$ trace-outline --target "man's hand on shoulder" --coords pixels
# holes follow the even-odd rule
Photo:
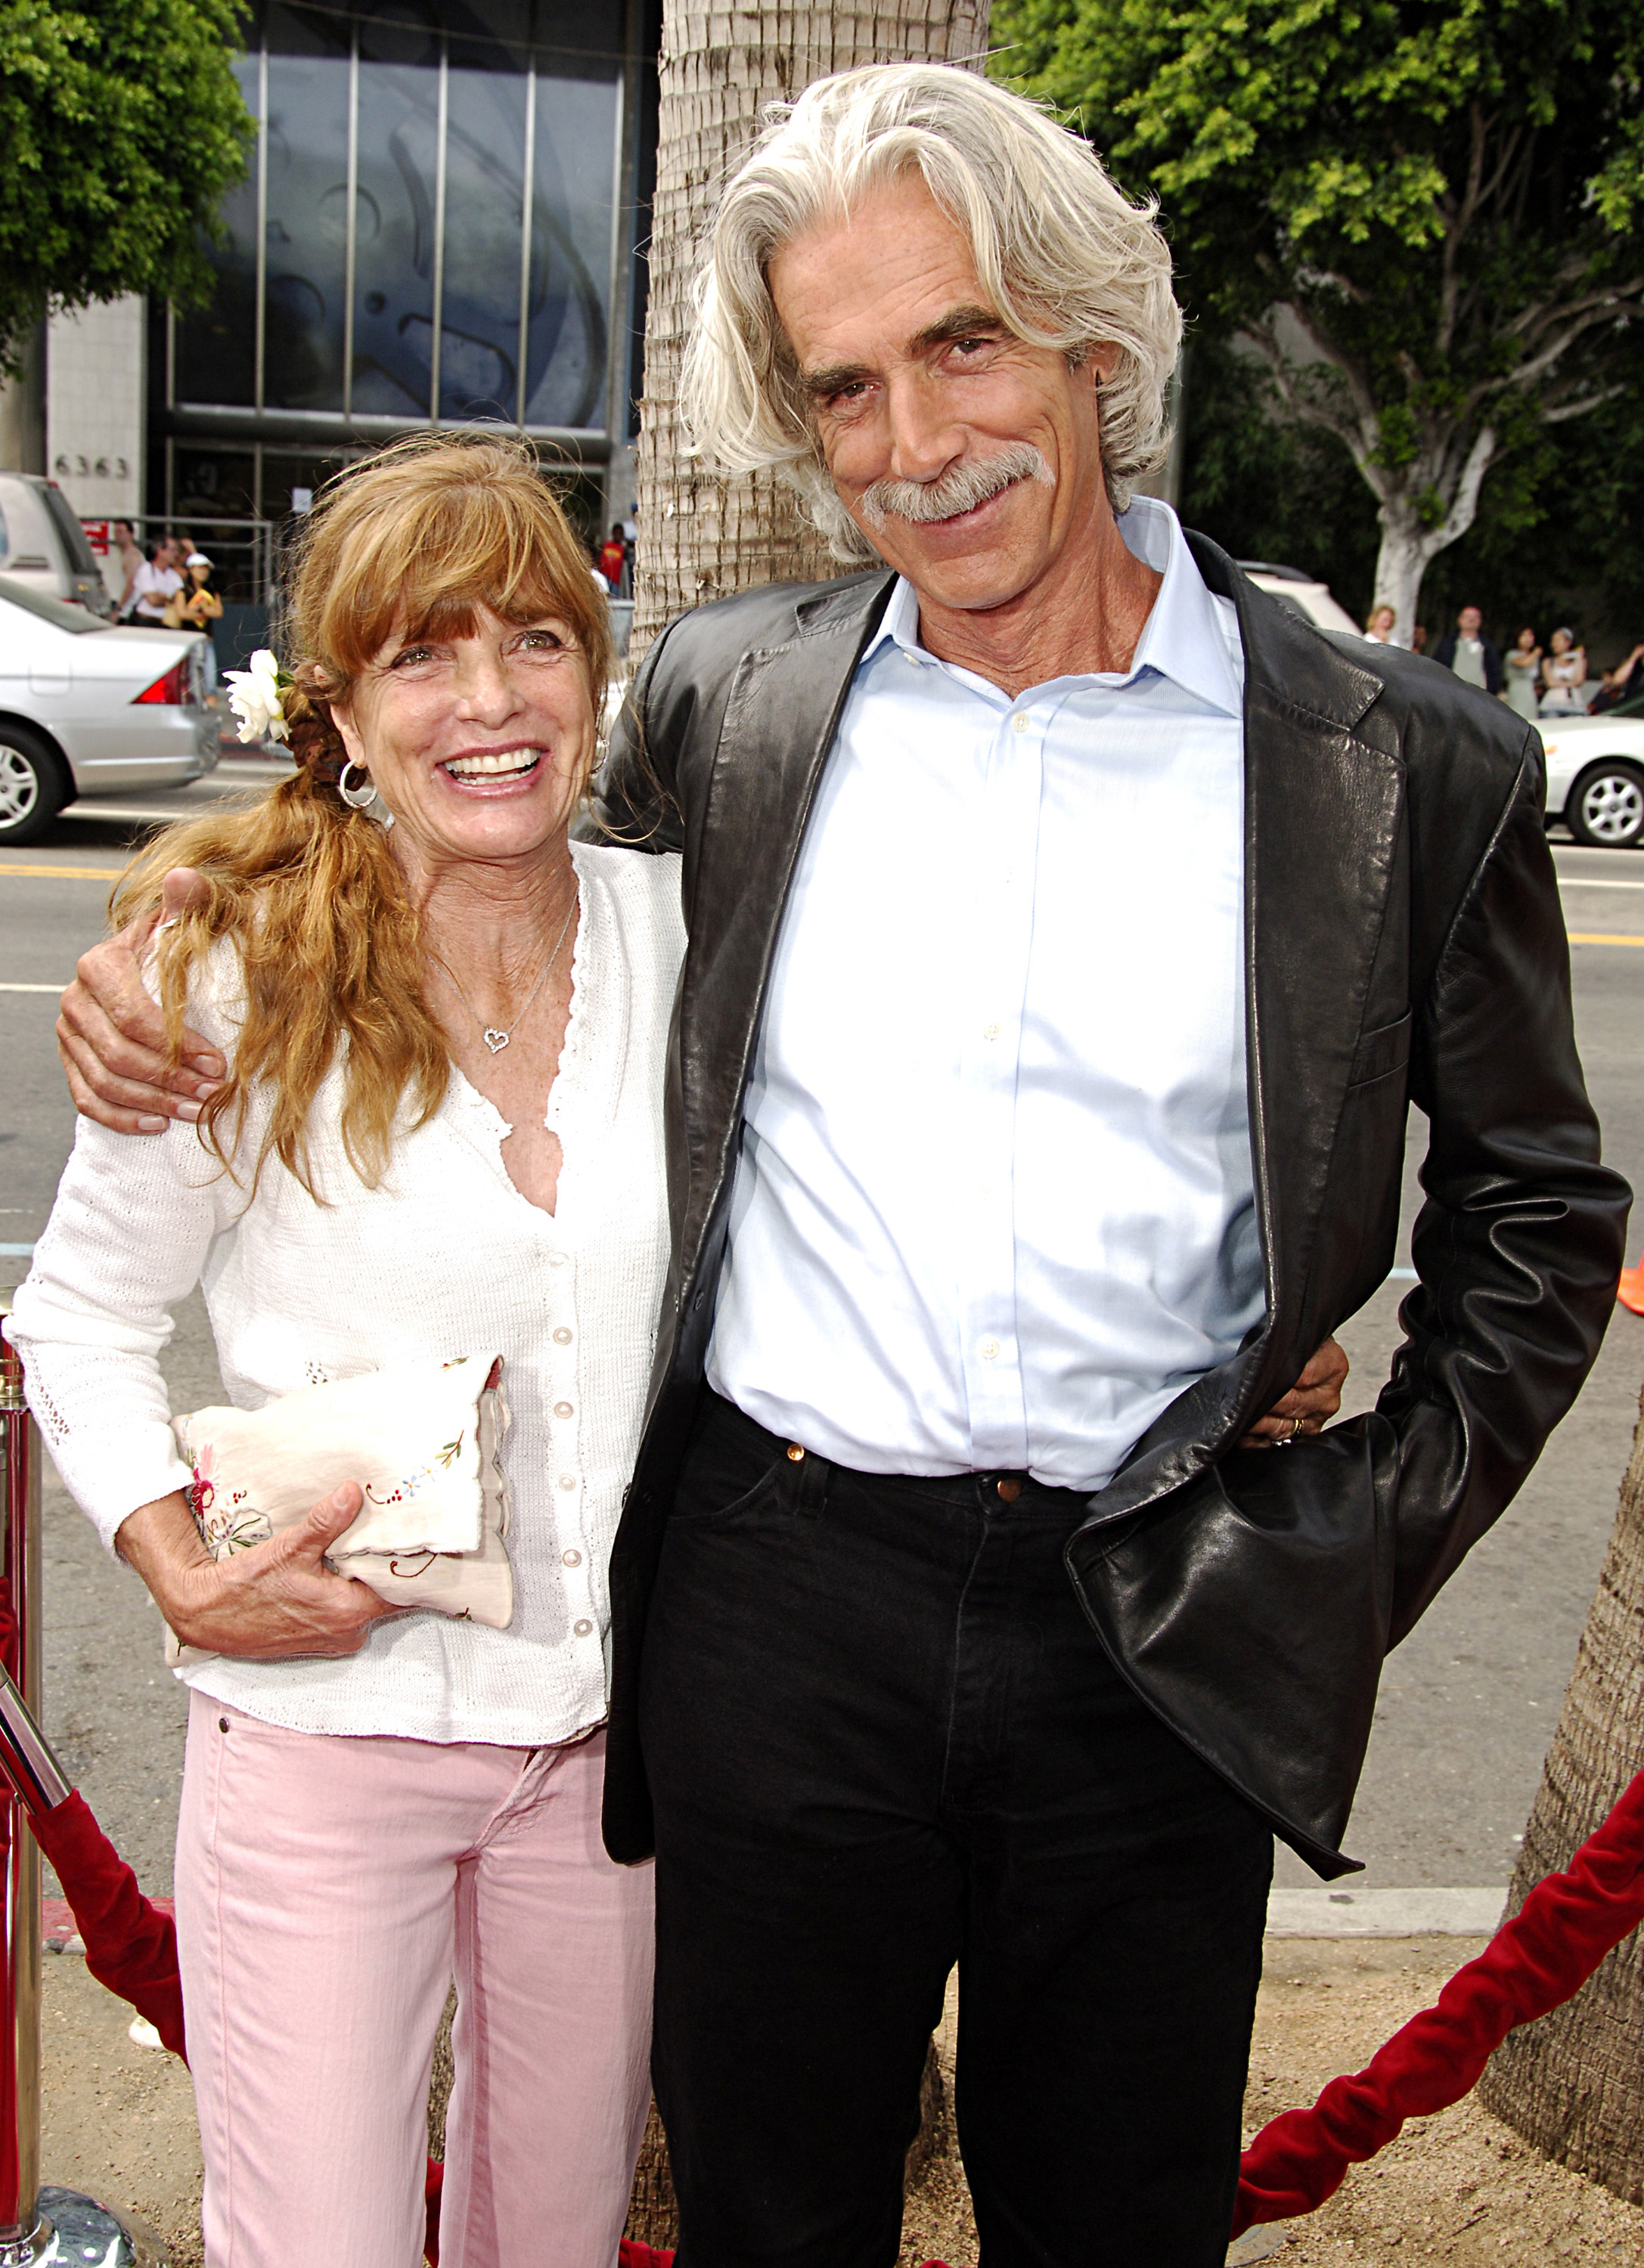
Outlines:
[[[192,1031],[185,1031],[181,1061],[172,1060],[160,1010],[143,983],[143,958],[159,921],[186,910],[206,887],[202,876],[179,867],[165,875],[160,908],[88,951],[78,961],[76,978],[62,997],[56,1034],[60,1056],[77,1109],[112,1130],[130,1134],[163,1132],[173,1118],[193,1122],[227,1070],[222,1056]]]

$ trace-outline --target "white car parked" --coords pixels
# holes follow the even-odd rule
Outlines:
[[[1577,843],[1596,847],[1631,848],[1644,838],[1644,693],[1597,717],[1544,718],[1537,725],[1545,752],[1547,779],[1546,810],[1549,820],[1561,816]]]
[[[204,638],[196,632],[112,625],[85,610],[0,573],[0,847],[36,840],[64,805],[77,799],[181,784],[212,769],[219,755],[218,718],[204,706]]]
[[[1270,593],[1294,613],[1320,629],[1362,639],[1365,634],[1360,625],[1332,596],[1327,585],[1311,578],[1297,570],[1263,562],[1242,561],[1236,563],[1257,587]]]

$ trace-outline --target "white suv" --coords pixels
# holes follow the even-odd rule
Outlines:
[[[55,482],[39,476],[0,471],[0,571],[25,587],[88,610],[104,619],[112,618],[115,609],[84,531]]]

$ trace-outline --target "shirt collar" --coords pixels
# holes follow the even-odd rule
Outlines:
[[[1242,659],[1235,621],[1228,620],[1206,586],[1191,556],[1176,514],[1161,500],[1138,496],[1116,522],[1132,554],[1163,576],[1159,593],[1144,628],[1130,669],[1123,674],[1088,674],[1082,681],[1115,688],[1129,685],[1151,668],[1207,703],[1235,717],[1242,711]],[[862,668],[889,644],[923,662],[933,659],[920,643],[918,600],[910,582],[898,576],[880,627],[861,657]]]

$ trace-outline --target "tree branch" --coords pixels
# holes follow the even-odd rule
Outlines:
[[[1493,427],[1485,426],[1475,438],[1460,475],[1454,497],[1444,521],[1432,532],[1432,556],[1458,540],[1472,525],[1485,475],[1496,452],[1497,438]]]
[[[1560,423],[1585,415],[1602,404],[1624,395],[1629,390],[1625,384],[1616,384],[1574,401],[1542,408],[1541,422],[1547,424]]]
[[[1384,503],[1392,490],[1381,468],[1373,462],[1373,452],[1380,432],[1365,433],[1358,420],[1306,394],[1296,384],[1294,366],[1265,325],[1252,326],[1247,334],[1267,365],[1283,403],[1295,419],[1327,431],[1344,444],[1375,495]]]
[[[1487,128],[1481,105],[1475,99],[1471,107],[1471,142],[1467,180],[1460,205],[1446,229],[1442,251],[1440,315],[1435,341],[1441,357],[1448,357],[1453,343],[1460,286],[1459,261],[1460,247],[1477,214],[1482,188]]]
[[[1336,369],[1345,381],[1353,398],[1361,430],[1372,448],[1380,439],[1380,418],[1373,390],[1360,366],[1316,325],[1303,306],[1292,298],[1276,303],[1286,307],[1321,360]],[[1275,351],[1283,354],[1275,337],[1272,342]]]
[[[1589,301],[1585,311],[1566,320],[1566,328],[1538,352],[1516,366],[1504,382],[1507,386],[1522,392],[1533,386],[1554,366],[1577,338],[1589,330],[1614,319],[1620,293],[1611,293],[1597,303]],[[1628,293],[1638,291],[1641,284],[1637,283],[1625,288]],[[1623,309],[1625,314],[1634,311]]]

